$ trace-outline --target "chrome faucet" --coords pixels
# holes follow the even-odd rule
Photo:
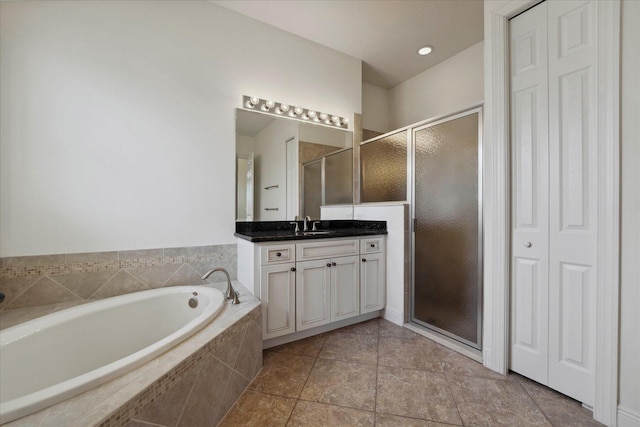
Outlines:
[[[309,231],[309,229],[308,227],[311,220],[310,216],[305,216],[304,221],[303,231],[305,232]]]
[[[238,293],[233,288],[231,283],[231,279],[229,273],[223,268],[215,268],[206,272],[201,278],[203,280],[207,279],[209,276],[215,272],[221,272],[225,274],[227,281],[227,289],[225,293],[225,299],[233,299],[232,304],[239,304],[240,302],[238,298]]]

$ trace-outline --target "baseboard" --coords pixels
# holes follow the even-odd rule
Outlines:
[[[263,350],[276,346],[285,344],[337,329],[376,318],[381,316],[381,310],[379,310],[354,317],[330,323],[324,325],[309,329],[284,335],[283,336],[262,340]]]
[[[404,314],[401,312],[397,310],[393,309],[388,306],[386,306],[383,311],[382,317],[386,320],[387,320],[399,326],[403,326],[404,324]]]
[[[637,413],[629,409],[625,408],[621,406],[618,406],[617,415],[617,427],[640,427],[640,414]]]

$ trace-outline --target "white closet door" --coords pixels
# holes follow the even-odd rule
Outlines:
[[[552,0],[543,3],[511,20],[512,171],[512,237],[511,369],[589,405],[594,401],[597,228],[597,165],[598,151],[596,63],[596,1]]]
[[[546,385],[548,368],[548,232],[549,222],[548,189],[548,113],[547,4],[543,3],[511,20],[511,52],[510,56],[511,90],[512,190],[512,278],[511,301],[511,369]]]
[[[591,406],[594,400],[595,339],[597,236],[597,169],[598,147],[597,133],[596,6],[594,1],[554,1],[548,1],[549,43],[549,141],[550,178],[549,321],[549,386]]]

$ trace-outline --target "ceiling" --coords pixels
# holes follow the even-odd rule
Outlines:
[[[216,4],[357,58],[363,60],[363,81],[388,89],[401,83],[469,47],[483,39],[483,0],[308,0],[304,1],[278,0],[213,0]],[[428,56],[417,56],[417,49],[426,45],[434,46],[434,51]]]

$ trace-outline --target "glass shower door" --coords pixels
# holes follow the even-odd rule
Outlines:
[[[414,182],[413,287],[412,321],[477,349],[481,349],[481,217],[479,144],[480,138],[481,109],[478,108],[413,129],[414,153]]]

